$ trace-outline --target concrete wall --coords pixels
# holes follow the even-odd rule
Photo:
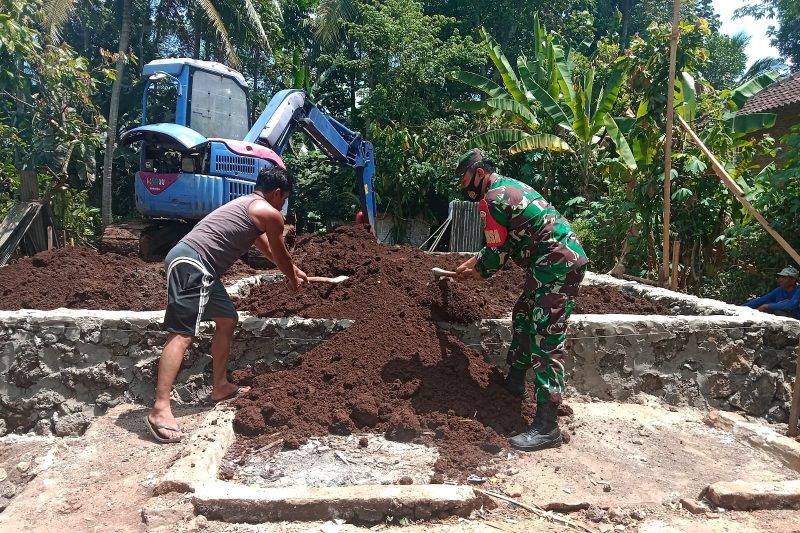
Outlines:
[[[765,416],[772,422],[786,422],[788,418],[798,342],[800,338],[800,322],[761,314],[761,318],[746,316],[709,316],[705,317],[613,315],[573,315],[568,330],[566,368],[568,392],[588,395],[607,400],[614,399],[622,401],[639,392],[654,395],[673,405],[687,405],[745,411],[751,415]],[[507,349],[512,333],[510,320],[485,320],[469,326],[450,326],[471,346],[481,351],[490,362],[505,369]]]
[[[160,352],[166,337],[159,329],[164,312],[135,313],[130,312],[82,311],[61,309],[53,311],[0,312],[0,432],[35,430],[39,434],[55,433],[59,435],[81,434],[93,416],[122,401],[152,402]],[[298,355],[307,351],[335,333],[349,327],[352,321],[290,318],[282,319],[263,319],[244,317],[237,329],[229,368],[251,368],[257,372],[283,368]],[[210,343],[213,324],[207,324],[185,358],[173,396],[176,400],[186,403],[202,401],[210,394],[211,372]]]
[[[567,372],[570,391],[607,399],[624,400],[638,391],[658,396],[670,403],[743,410],[778,422],[787,419],[795,360],[794,351],[800,337],[800,321],[774,317],[743,308],[592,274],[585,282],[615,284],[624,291],[661,301],[677,312],[698,315],[694,316],[575,315],[571,321]],[[160,351],[166,336],[159,328],[163,312],[146,313],[62,310],[0,312],[0,433],[34,430],[41,434],[80,434],[93,416],[123,400],[151,403]],[[243,317],[238,326],[229,369],[250,368],[258,373],[284,367],[301,354],[353,323],[347,320],[265,319]],[[185,404],[204,400],[210,392],[211,363],[209,339],[214,327],[210,323],[189,351],[177,381],[173,398]],[[446,325],[499,366],[503,366],[511,335],[510,320],[485,320],[468,326]],[[242,280],[228,290],[230,294],[245,295],[254,284],[276,280],[274,275]]]

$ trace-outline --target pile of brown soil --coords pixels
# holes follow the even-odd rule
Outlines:
[[[165,309],[167,296],[165,274],[162,262],[145,262],[135,255],[124,256],[113,253],[100,253],[89,247],[65,247],[40,253],[32,257],[21,258],[0,269],[0,310],[34,309],[47,310],[59,308],[105,310],[150,311]],[[222,278],[226,284],[238,279],[255,275],[259,272],[241,261],[237,261]]]
[[[48,310],[58,308],[145,311],[165,309],[166,304],[166,288],[163,267],[160,263],[147,263],[134,256],[123,256],[112,253],[100,254],[94,249],[82,247],[66,247],[43,252],[31,257],[21,258],[0,269],[0,309],[7,310],[32,309]]]
[[[437,328],[434,321],[442,319],[468,321],[485,316],[499,316],[508,312],[521,287],[523,273],[513,268],[496,276],[495,284],[431,282],[430,267],[454,268],[465,258],[427,255],[414,248],[381,245],[363,228],[346,227],[324,236],[305,236],[297,241],[296,260],[309,275],[347,275],[352,278],[340,285],[313,284],[301,293],[289,293],[283,284],[261,285],[239,306],[259,316],[299,316],[357,319],[350,328],[300,357],[296,368],[257,376],[240,373],[236,378],[253,386],[246,396],[236,400],[235,430],[250,439],[249,446],[260,447],[279,430],[287,448],[297,447],[313,435],[381,431],[390,439],[421,442],[437,446],[442,454],[436,465],[437,477],[461,479],[505,447],[507,437],[525,428],[536,408],[511,397],[503,388],[503,374],[457,338]]]
[[[251,277],[259,274],[259,271],[241,260],[237,260],[224,275],[222,279],[223,283],[227,284],[243,278]]]

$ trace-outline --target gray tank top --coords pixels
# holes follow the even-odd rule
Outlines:
[[[257,195],[251,194],[231,201],[215,210],[200,221],[181,241],[192,247],[212,266],[217,277],[223,276],[233,263],[245,253],[253,243],[263,232],[255,226],[248,211],[250,204],[261,198]]]

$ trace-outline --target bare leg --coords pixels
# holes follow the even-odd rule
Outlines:
[[[228,381],[226,374],[227,363],[230,355],[234,330],[238,320],[234,318],[226,317],[213,318],[216,325],[216,329],[213,337],[211,346],[213,378],[213,389],[211,395],[212,401],[216,401],[236,392],[237,387]]]
[[[177,427],[177,423],[171,411],[170,398],[170,393],[178,374],[185,353],[194,338],[189,335],[171,333],[168,337],[161,354],[159,362],[159,368],[155,396],[155,402],[149,414],[149,419],[153,424]],[[159,433],[168,438],[180,437],[181,433],[162,429]]]

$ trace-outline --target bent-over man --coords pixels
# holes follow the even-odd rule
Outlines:
[[[144,421],[153,436],[160,443],[178,442],[183,437],[171,410],[170,393],[186,351],[199,331],[201,320],[213,320],[216,326],[211,345],[213,384],[211,400],[217,402],[232,398],[243,391],[227,380],[226,368],[238,315],[221,281],[222,276],[253,244],[286,275],[288,286],[295,291],[307,281],[305,273],[295,266],[284,241],[284,221],[280,208],[293,190],[292,176],[284,169],[274,166],[262,170],[258,176],[253,193],[233,200],[207,215],[169,252],[165,260],[168,289],[168,301],[163,327],[169,333],[160,357],[154,405]]]

